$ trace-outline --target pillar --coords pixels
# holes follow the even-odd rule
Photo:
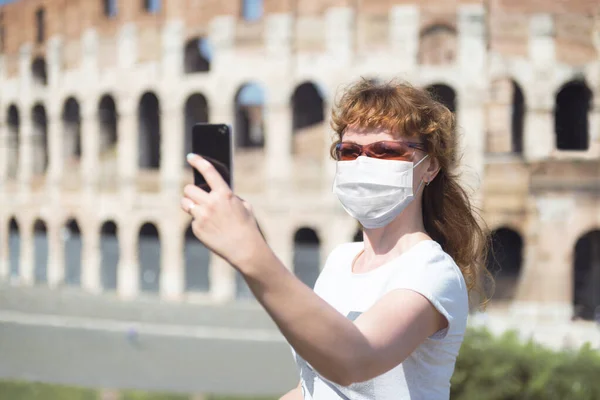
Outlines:
[[[181,300],[185,286],[185,275],[183,255],[184,237],[179,225],[169,222],[178,219],[174,217],[160,225],[162,244],[161,255],[160,292],[161,298],[168,300]],[[181,152],[176,153],[181,155]]]
[[[168,134],[171,132],[184,132],[184,117],[183,106],[179,100],[170,98],[162,104],[162,121],[163,133],[161,136],[161,166],[160,175],[162,192],[170,198],[180,195],[183,172],[182,166],[184,162],[183,157],[184,139],[184,135],[178,134]]]
[[[80,173],[81,175],[81,182],[86,186],[86,190],[94,191],[97,187],[99,174],[98,172],[100,167],[99,160],[100,146],[99,133],[99,119],[96,101],[92,101],[92,99],[87,99],[81,105],[81,136],[82,156]]]
[[[137,255],[138,231],[134,230],[132,224],[123,220],[119,227],[119,245],[120,247],[119,256],[120,254],[117,275],[117,291],[119,296],[126,299],[134,298],[139,294],[139,278],[140,272],[139,263]]]
[[[212,300],[218,303],[223,303],[235,300],[236,289],[235,276],[236,270],[226,261],[217,255],[213,253],[210,260],[209,271],[209,280],[210,284],[209,295]]]
[[[63,122],[58,108],[48,109],[48,118],[47,135],[48,143],[48,154],[49,158],[46,185],[51,199],[55,199],[60,196],[64,167],[64,149]]]
[[[528,102],[529,108],[526,113],[524,137],[524,156],[527,161],[536,161],[548,157],[555,148],[554,118],[553,114],[554,94],[548,91],[548,83],[552,81],[554,76],[555,56],[553,17],[549,14],[536,14],[530,17],[529,36],[529,56],[533,70],[529,90],[524,91],[529,95]]]
[[[269,183],[269,188],[274,195],[279,194],[284,191],[291,177],[292,159],[292,112],[290,104],[278,103],[273,104],[267,104],[266,110],[266,126],[265,139],[266,155],[267,159],[265,164],[267,169],[265,176]]]
[[[541,320],[553,320],[565,322],[572,317],[572,253],[574,244],[564,238],[559,232],[565,232],[575,206],[574,200],[568,197],[547,195],[538,197],[536,201],[538,220],[533,222],[527,242],[531,249],[526,249],[524,268],[522,272],[522,282],[516,295],[516,299],[513,303],[512,312],[519,316]]]
[[[34,272],[35,252],[35,248],[33,240],[33,222],[30,220],[25,220],[20,227],[20,269],[20,283],[27,286],[30,286],[34,284]]]
[[[81,285],[84,290],[95,294],[102,292],[101,271],[100,236],[100,227],[94,223],[91,230],[89,224],[82,224],[81,229],[82,247],[81,275]]]
[[[29,187],[33,173],[33,125],[31,119],[31,113],[23,107],[21,115],[20,127],[19,154],[19,159],[18,178],[21,186],[25,191],[29,191]]]
[[[138,134],[137,119],[137,105],[134,98],[128,97],[118,97],[116,101],[118,116],[117,122],[118,126],[117,160],[119,173],[119,189],[122,201],[128,206],[132,203],[136,187],[137,162],[138,156],[137,138]]]
[[[65,272],[66,267],[65,262],[65,242],[63,239],[64,229],[66,228],[63,221],[59,224],[51,220],[47,220],[46,223],[48,247],[47,277],[48,285],[52,288],[58,287],[64,283],[65,279]]]
[[[9,244],[9,236],[10,234],[9,229],[8,222],[5,215],[0,215],[0,281],[6,281],[9,277],[10,273]]]

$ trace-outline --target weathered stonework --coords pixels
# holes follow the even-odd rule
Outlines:
[[[236,124],[236,94],[245,84],[255,83],[264,89],[264,147],[237,150],[235,178],[237,193],[253,203],[264,234],[285,263],[292,269],[295,231],[304,226],[315,230],[320,240],[322,262],[335,245],[352,239],[356,226],[337,204],[330,191],[334,168],[327,154],[332,134],[326,122],[339,88],[361,76],[383,80],[400,77],[420,86],[444,84],[454,92],[466,183],[474,189],[476,201],[491,229],[506,227],[518,233],[524,243],[521,273],[517,282],[515,309],[567,319],[572,315],[573,253],[577,240],[590,231],[600,229],[600,123],[599,56],[600,9],[592,1],[576,0],[554,2],[494,0],[485,8],[481,1],[363,1],[264,1],[265,14],[258,21],[243,21],[239,1],[164,1],[160,10],[153,14],[138,8],[139,1],[118,1],[117,16],[104,16],[101,1],[24,0],[1,7],[4,47],[0,59],[0,109],[6,116],[1,124],[3,146],[0,161],[0,238],[0,276],[8,280],[11,270],[7,244],[10,218],[16,218],[20,236],[20,284],[34,284],[34,221],[38,218],[46,223],[49,251],[47,283],[59,286],[64,279],[64,251],[60,231],[69,218],[76,219],[83,239],[81,285],[92,293],[102,291],[99,249],[101,225],[111,220],[118,226],[119,254],[117,290],[125,299],[140,294],[140,267],[136,249],[140,227],[147,222],[154,222],[162,242],[160,292],[168,300],[186,299],[183,248],[189,217],[179,210],[178,201],[183,185],[192,179],[189,169],[182,169],[185,143],[185,104],[196,92],[206,98],[208,121]],[[588,114],[588,147],[577,151],[557,149],[554,116],[557,95],[567,81],[585,81],[592,95]],[[161,129],[160,168],[139,168],[137,160],[143,125],[138,115],[141,97],[150,91],[156,98]],[[292,95],[303,82],[311,82],[322,98],[325,119],[308,127],[293,127]],[[227,302],[236,295],[233,271],[214,256],[210,268],[211,285],[207,298]],[[67,129],[62,106],[72,96],[79,103],[80,152],[71,164],[64,162]],[[203,72],[184,74],[184,49],[189,39],[204,38],[211,44],[210,69]],[[106,94],[113,100],[117,140],[112,148],[106,140],[107,124],[98,106]],[[46,171],[36,163],[46,154],[36,139],[42,134],[41,125],[33,120],[35,105],[44,106],[48,164]],[[515,152],[514,103],[516,88],[522,93],[522,145]],[[45,59],[47,84],[40,84],[31,73],[34,57]],[[42,6],[45,11],[45,39],[37,43],[34,13]],[[18,133],[7,117],[11,105],[18,110]],[[545,305],[555,305],[563,311],[548,313]]]

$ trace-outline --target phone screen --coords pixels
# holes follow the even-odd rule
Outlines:
[[[193,126],[192,135],[192,151],[201,156],[213,164],[213,165],[230,187],[232,187],[232,139],[231,128],[225,124],[214,124],[198,123]],[[211,190],[207,183],[200,173],[194,169],[194,184],[208,192]]]

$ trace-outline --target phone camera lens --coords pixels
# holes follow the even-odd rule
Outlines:
[[[224,134],[225,132],[225,128],[221,127],[220,129],[219,127],[219,132],[220,134]]]

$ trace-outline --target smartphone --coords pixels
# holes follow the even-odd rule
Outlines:
[[[203,157],[203,158],[212,163],[215,168],[220,174],[228,185],[233,189],[232,174],[232,155],[233,151],[232,130],[230,126],[226,124],[219,124],[197,123],[192,127],[192,152]],[[194,184],[199,187],[208,192],[211,190],[205,179],[198,171],[194,169]]]

